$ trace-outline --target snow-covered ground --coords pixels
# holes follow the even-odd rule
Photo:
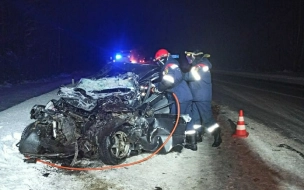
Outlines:
[[[39,96],[35,95],[31,98],[0,112],[0,190],[25,190],[64,189],[69,190],[86,189],[141,190],[156,189],[160,190],[175,189],[258,189],[304,189],[304,155],[300,152],[304,152],[303,144],[300,144],[292,139],[287,139],[277,132],[255,121],[245,117],[246,129],[249,133],[249,137],[244,139],[232,138],[231,134],[238,119],[238,113],[230,110],[228,107],[220,106],[220,112],[218,119],[223,131],[223,144],[218,148],[211,147],[213,140],[211,136],[205,135],[204,141],[198,145],[198,152],[185,149],[180,153],[174,152],[164,155],[157,155],[146,161],[137,165],[115,169],[94,171],[69,171],[48,166],[41,163],[33,164],[24,163],[24,157],[20,154],[16,145],[20,139],[24,127],[32,121],[29,117],[29,112],[34,104],[45,104],[51,99],[56,98],[57,89]],[[103,167],[101,162],[91,162],[84,160],[82,164],[92,166]],[[13,86],[0,88],[10,88],[15,97],[24,95]],[[127,162],[135,161],[150,155],[143,154],[129,158]],[[5,96],[5,101],[0,93],[1,103],[5,108],[5,103],[9,101],[9,96]],[[40,85],[40,89],[49,86],[47,85]],[[27,93],[33,91],[28,87]]]

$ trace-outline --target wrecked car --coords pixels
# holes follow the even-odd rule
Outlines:
[[[158,67],[141,65],[125,65],[120,66],[116,64],[103,69],[103,73],[96,78],[83,78],[74,86],[61,86],[58,92],[58,99],[52,99],[45,105],[34,105],[30,112],[30,118],[35,120],[24,129],[21,139],[17,146],[22,154],[28,158],[35,159],[39,158],[56,159],[60,158],[69,160],[70,166],[74,165],[77,159],[85,158],[94,159],[100,159],[104,164],[111,165],[121,164],[127,158],[135,153],[148,152],[156,151],[168,137],[172,130],[177,117],[176,115],[169,114],[169,105],[173,103],[168,101],[165,95],[161,93],[157,94],[150,91],[152,84],[158,80]],[[176,130],[166,145],[159,152],[164,154],[169,152],[175,147],[182,147],[185,140],[185,136],[184,132],[188,119],[186,115],[181,115]]]

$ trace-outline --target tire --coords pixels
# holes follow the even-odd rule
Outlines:
[[[23,139],[27,137],[30,133],[31,129],[32,131],[34,127],[35,129],[35,122],[34,122],[32,123],[31,123],[27,126],[26,127],[23,131],[21,137],[21,139]]]
[[[23,130],[20,141],[15,145],[18,147],[20,153],[22,154],[26,153],[35,154],[40,154],[41,152],[41,144],[39,135],[37,133],[36,123],[34,122],[30,124]]]
[[[127,140],[127,134],[122,130],[123,126],[114,129],[113,128],[109,128],[105,130],[101,130],[99,133],[98,141],[99,147],[99,155],[101,160],[104,164],[111,165],[115,165],[120,164],[125,161],[125,160],[128,156],[130,153],[130,144]]]
[[[23,140],[30,134],[30,130],[31,130],[35,127],[35,123],[33,123],[35,122],[31,123],[28,125],[26,127],[23,131],[21,135],[21,139],[20,140],[16,145],[18,148],[19,146],[22,141]]]

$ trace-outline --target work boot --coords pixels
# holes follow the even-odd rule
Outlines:
[[[222,143],[221,132],[220,128],[216,129],[213,133],[214,139],[214,144],[213,142],[212,147],[217,147]]]
[[[193,133],[195,134],[187,134],[186,137],[186,143],[185,148],[190,149],[194,151],[198,150],[197,149],[197,143],[196,139],[197,133]]]
[[[202,142],[203,141],[202,132],[197,132],[196,135],[197,133],[196,140],[197,138],[197,142]]]
[[[190,149],[194,151],[197,151],[197,145],[195,144],[187,144],[186,143],[185,148]]]
[[[181,153],[183,148],[183,146],[179,145],[176,146],[171,149],[171,151]]]

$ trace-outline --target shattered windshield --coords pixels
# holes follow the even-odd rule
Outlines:
[[[133,73],[128,72],[127,74],[110,77],[107,77],[99,79],[92,79],[84,78],[80,80],[76,87],[84,89],[87,92],[99,93],[108,92],[113,92],[113,89],[116,89],[118,91],[129,91],[135,89],[136,84],[135,83],[136,80],[137,82],[138,76]]]

